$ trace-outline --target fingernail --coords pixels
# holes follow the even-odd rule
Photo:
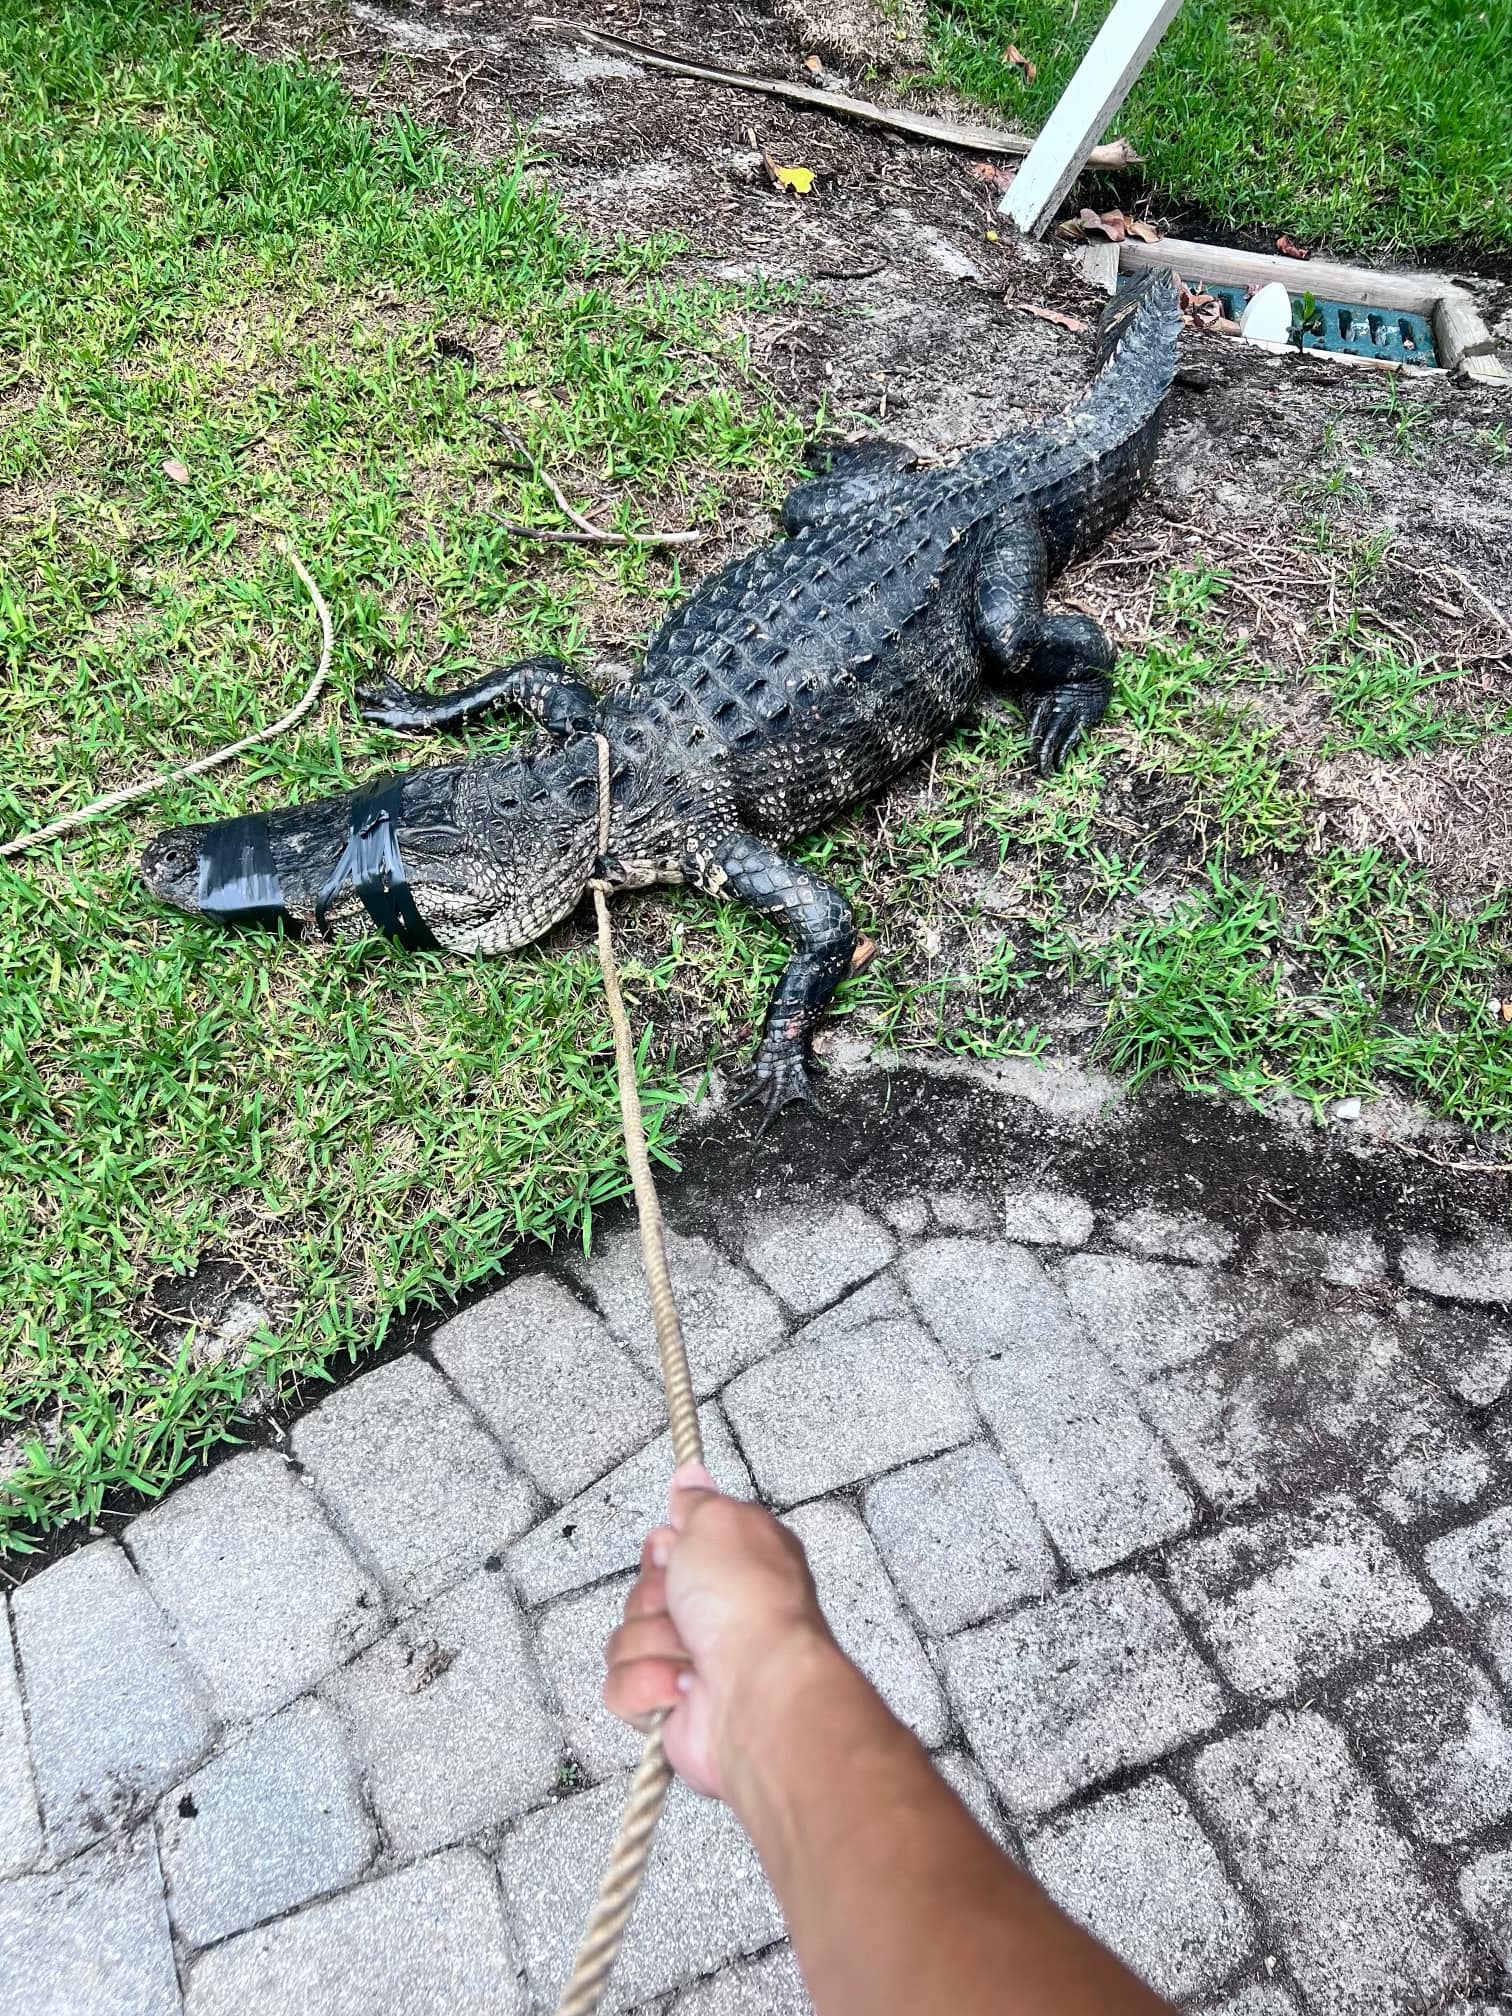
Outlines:
[[[650,1547],[650,1557],[653,1566],[659,1569],[665,1567],[670,1557],[670,1551],[665,1541],[653,1541]]]
[[[691,1671],[684,1669],[676,1675],[676,1687],[678,1692],[685,1695],[691,1692],[694,1682],[694,1676]]]
[[[676,1469],[672,1481],[677,1487],[715,1491],[717,1487],[711,1475],[702,1462],[693,1461],[683,1464]]]

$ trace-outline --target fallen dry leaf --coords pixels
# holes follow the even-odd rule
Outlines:
[[[983,160],[973,164],[970,172],[975,178],[992,185],[1000,191],[1005,191],[1012,186],[1017,171],[1016,166],[1005,163]]]
[[[823,70],[822,58],[815,54],[810,54],[804,58],[804,67],[812,73],[817,74]]]
[[[1037,66],[1014,45],[1010,43],[1002,53],[1000,60],[1004,63],[1018,69],[1023,73],[1026,83],[1033,84],[1037,75]]]
[[[812,194],[816,172],[800,165],[782,166],[763,150],[762,161],[775,187],[788,189],[797,196]]]
[[[1162,234],[1150,224],[1142,220],[1128,219],[1127,230],[1129,236],[1146,243],[1158,243]]]
[[[1010,301],[1004,304],[1011,308],[1075,333],[1087,333],[1090,327],[1089,323],[1066,313],[1038,305],[1019,301]]]
[[[162,473],[175,483],[186,484],[191,480],[191,473],[187,466],[176,458],[170,458],[163,461],[161,465]]]
[[[1299,245],[1283,234],[1275,241],[1278,252],[1287,257],[1300,260],[1305,260],[1311,257],[1310,249]]]

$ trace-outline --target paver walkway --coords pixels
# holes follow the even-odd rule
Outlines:
[[[713,1470],[727,1488],[765,1497],[804,1537],[837,1632],[992,1831],[1151,1981],[1187,2006],[1236,2016],[1512,2009],[1512,1419],[1512,1245],[1503,1235],[1378,1243],[1367,1229],[1254,1235],[1204,1215],[1100,1211],[1061,1187],[893,1197],[844,1184],[673,1247]],[[355,1378],[295,1425],[287,1450],[249,1449],[18,1588],[0,1671],[0,2010],[36,2016],[459,2016],[550,2007],[607,1851],[637,1742],[598,1706],[601,1649],[670,1468],[633,1236],[621,1232],[590,1262],[527,1274],[438,1329],[425,1348]],[[676,1792],[614,1987],[616,2004],[702,2016],[786,2016],[807,2006],[759,1867],[723,1809]]]

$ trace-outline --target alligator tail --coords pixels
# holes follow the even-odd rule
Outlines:
[[[1162,409],[1174,377],[1180,317],[1175,279],[1168,271],[1151,269],[1109,304],[1099,323],[1093,355],[1096,374],[1081,401],[1069,413],[1028,435],[1007,437],[964,461],[976,479],[993,482],[1039,522],[1052,574],[1095,547],[1122,520],[1153,465]]]
[[[1181,321],[1176,281],[1168,269],[1150,269],[1110,302],[1099,322],[1093,354],[1096,375],[1081,401],[1065,419],[1069,468],[1036,501],[1053,572],[1092,549],[1123,520],[1133,500],[1148,480],[1156,453],[1163,407],[1173,382]]]

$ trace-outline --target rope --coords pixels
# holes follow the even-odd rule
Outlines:
[[[675,1464],[703,1460],[695,1398],[667,1263],[664,1225],[648,1156],[636,1082],[634,1049],[613,951],[605,881],[590,882],[596,909],[598,950],[614,1039],[623,1132],[639,1223],[642,1253],[670,1421]],[[557,2016],[592,2016],[614,1965],[647,1863],[654,1834],[673,1775],[665,1757],[662,1710],[648,1733],[622,1818],[619,1834],[557,2009]],[[607,856],[611,813],[609,746],[602,734],[596,735],[599,779],[599,855]]]
[[[13,855],[75,830],[103,813],[140,800],[171,783],[202,774],[257,745],[287,732],[313,707],[326,681],[333,648],[333,628],[330,613],[322,594],[297,553],[285,541],[279,543],[312,600],[321,624],[322,647],[316,672],[296,705],[276,722],[203,757],[106,794],[43,827],[24,833],[0,846],[0,858]]]

